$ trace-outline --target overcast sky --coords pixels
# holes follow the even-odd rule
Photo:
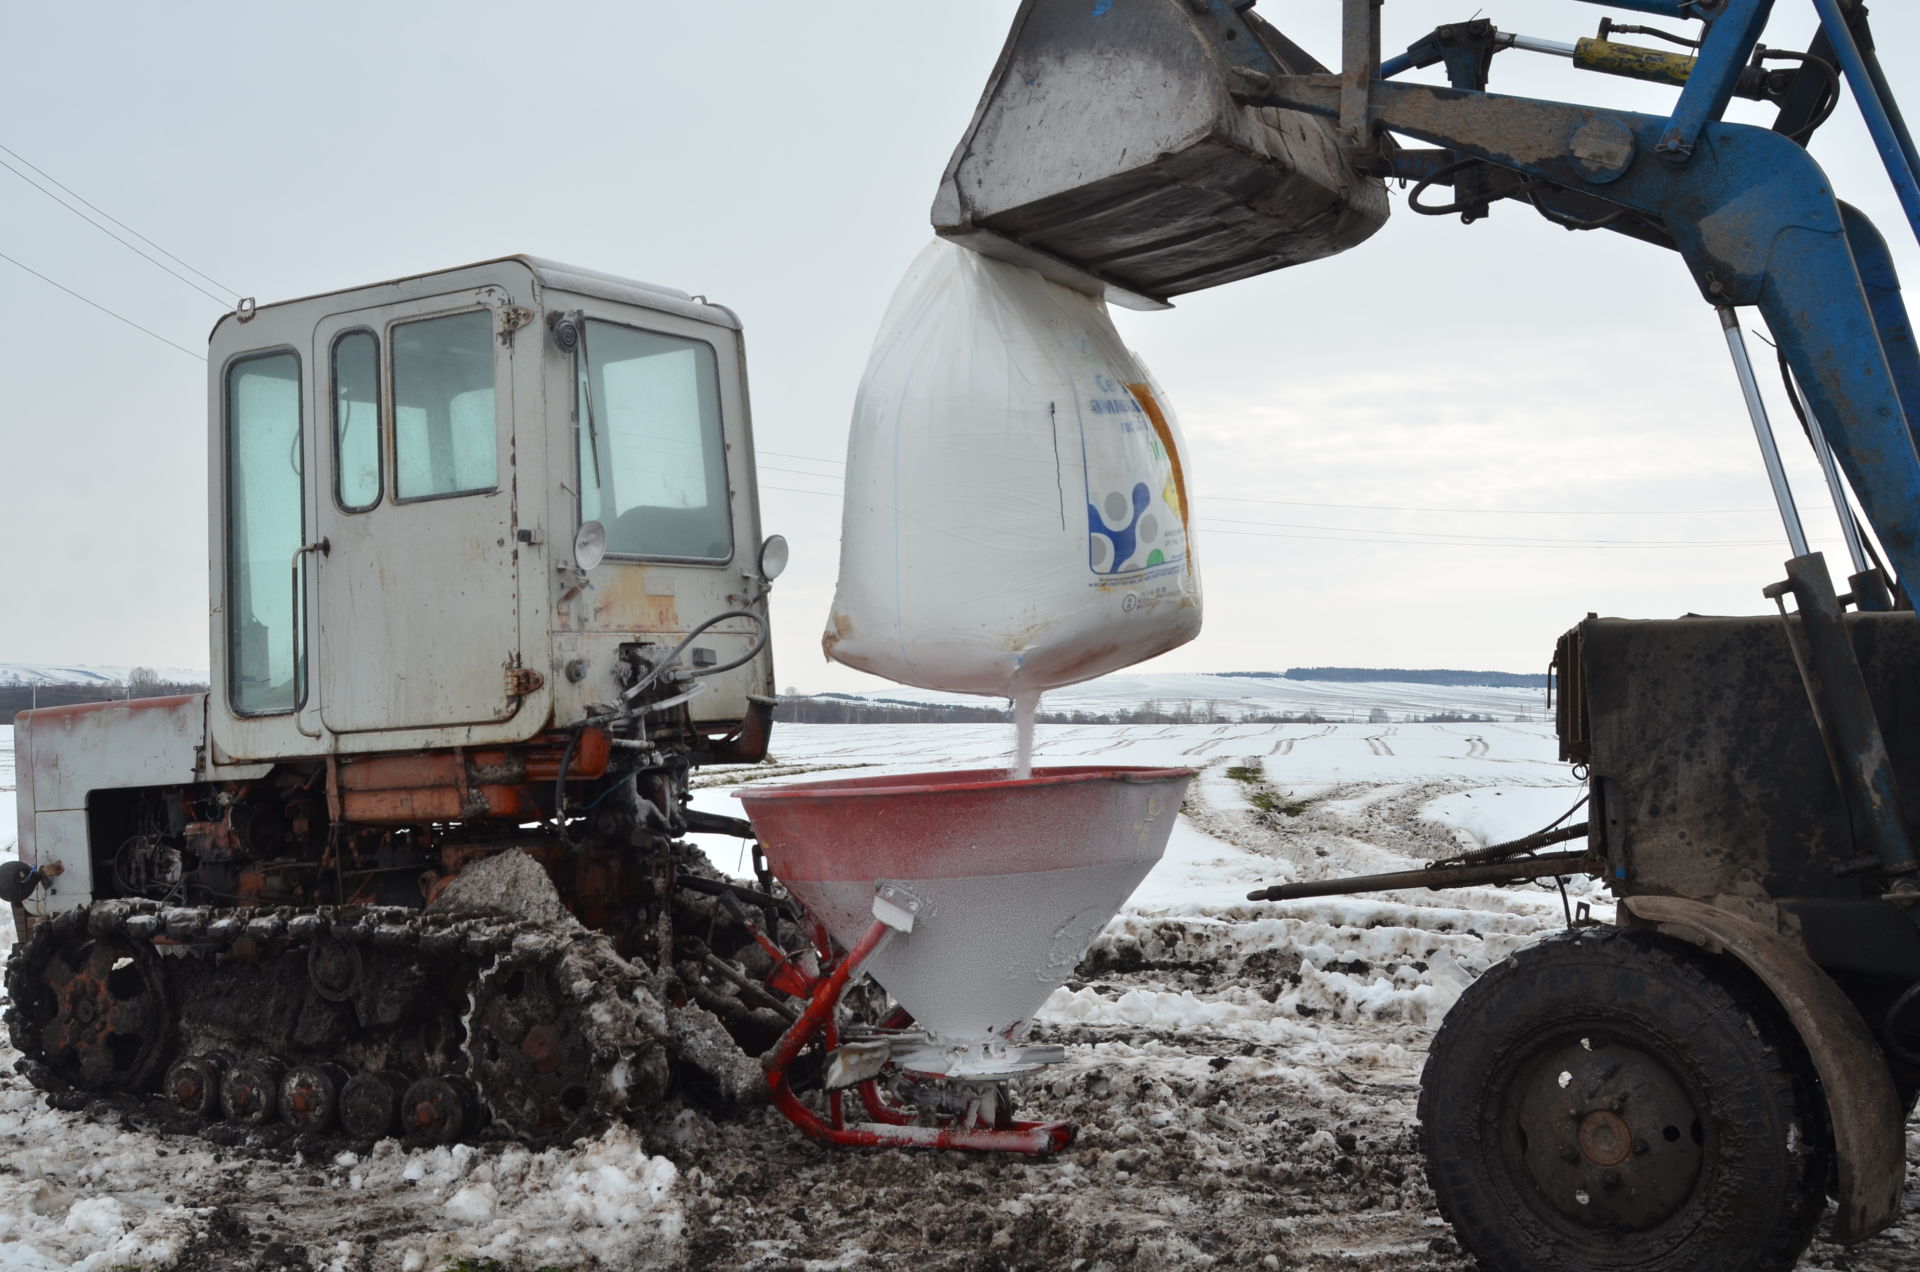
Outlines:
[[[0,85],[0,143],[232,290],[267,302],[522,251],[705,294],[736,309],[745,323],[767,528],[791,539],[795,560],[774,598],[778,682],[806,689],[881,687],[874,679],[824,662],[818,643],[837,564],[839,474],[851,404],[882,308],[921,244],[934,189],[1003,42],[1016,0],[947,5],[632,0],[618,4],[19,6],[8,12],[9,72]],[[1275,669],[1314,664],[1543,669],[1557,634],[1590,610],[1627,616],[1757,611],[1787,552],[1716,321],[1674,255],[1604,233],[1570,234],[1509,203],[1475,226],[1409,214],[1400,194],[1381,234],[1345,256],[1181,299],[1173,312],[1116,316],[1177,407],[1189,443],[1207,613],[1202,637],[1153,664],[1159,670]],[[0,526],[0,661],[207,666],[205,365],[0,260]],[[194,352],[225,307],[140,260],[9,172],[0,169],[0,252]],[[1910,274],[1916,249],[1849,102],[1814,146],[1842,194],[1875,217]],[[1674,93],[1574,71],[1560,60],[1509,52],[1495,60],[1496,90],[1665,111]],[[1500,26],[1565,41],[1591,33],[1604,10],[1566,0],[1513,0],[1484,10]],[[1336,0],[1268,0],[1259,11],[1330,63],[1338,61]],[[1883,59],[1896,75],[1920,54],[1920,20],[1900,5],[1875,10]],[[1396,0],[1385,7],[1391,49],[1471,6]],[[1802,49],[1814,25],[1811,5],[1782,0],[1768,43]],[[1816,468],[1787,440],[1802,503],[1824,506]],[[1831,519],[1811,519],[1831,562],[1845,563]]]

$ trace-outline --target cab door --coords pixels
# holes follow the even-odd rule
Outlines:
[[[313,358],[320,392],[316,423],[327,487],[319,493],[317,523],[327,551],[313,560],[317,679],[322,723],[335,735],[483,724],[509,719],[519,705],[509,675],[520,663],[511,345],[501,337],[521,314],[501,286],[485,287],[327,317],[315,327]]]

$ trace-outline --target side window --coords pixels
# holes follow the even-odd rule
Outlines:
[[[490,311],[481,310],[395,325],[391,335],[397,500],[419,499],[492,490],[497,484],[493,317]]]
[[[381,442],[379,424],[379,352],[377,339],[371,331],[359,330],[340,335],[333,344],[331,381],[335,472],[334,491],[336,500],[344,511],[359,512],[372,508],[381,498]]]
[[[296,353],[284,352],[241,358],[228,367],[225,392],[227,458],[225,499],[228,549],[226,600],[230,701],[237,714],[275,714],[294,710],[306,695],[304,656],[296,667],[294,629],[297,619],[291,577],[293,554],[302,544],[303,504],[300,363]]]
[[[611,555],[725,562],[732,558],[732,532],[719,404],[717,359],[711,344],[590,319],[578,387],[581,516],[605,524]]]

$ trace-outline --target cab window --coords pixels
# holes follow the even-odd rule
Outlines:
[[[478,310],[395,325],[391,334],[394,422],[395,497],[402,501],[489,491],[497,486],[497,464],[493,321],[491,311]]]
[[[377,337],[369,330],[355,330],[339,336],[333,344],[331,381],[335,472],[335,497],[343,511],[356,512],[366,511],[378,503],[381,492],[381,441],[379,423],[379,354]]]
[[[581,516],[606,525],[608,553],[617,556],[723,562],[732,557],[732,531],[719,400],[719,378],[715,350],[707,343],[591,319],[586,324],[585,356],[577,359]]]
[[[291,571],[294,553],[302,545],[303,503],[300,360],[292,351],[242,357],[227,368],[225,398],[227,441],[226,473],[228,692],[232,710],[245,716],[293,711],[305,696],[305,656],[296,661],[295,602]]]

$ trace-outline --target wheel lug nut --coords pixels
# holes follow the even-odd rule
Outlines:
[[[1573,1147],[1568,1147],[1563,1149],[1560,1155],[1562,1160],[1569,1164],[1576,1164],[1581,1160],[1581,1155],[1577,1149]]]
[[[1637,1138],[1633,1141],[1632,1150],[1635,1156],[1644,1155],[1650,1151],[1650,1146],[1646,1140],[1642,1138]]]
[[[1601,1174],[1600,1181],[1603,1188],[1610,1190],[1619,1187],[1621,1178],[1617,1171],[1608,1170]]]

